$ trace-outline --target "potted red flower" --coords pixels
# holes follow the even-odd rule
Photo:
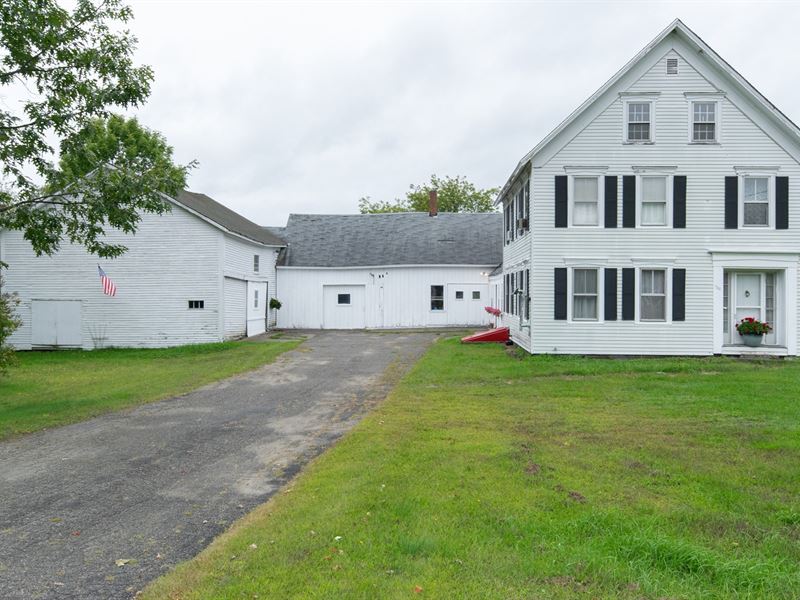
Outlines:
[[[760,321],[751,317],[748,317],[741,320],[736,326],[736,330],[740,335],[744,344],[751,347],[756,347],[762,344],[764,334],[768,334],[773,329],[768,323]]]

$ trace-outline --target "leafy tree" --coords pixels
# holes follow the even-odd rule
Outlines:
[[[15,309],[19,302],[17,295],[0,292],[0,374],[3,374],[16,358],[12,349],[6,342],[8,338],[20,324],[20,320],[15,313]],[[0,290],[2,290],[2,279],[0,276]]]
[[[103,242],[104,228],[109,225],[130,233],[135,231],[141,212],[163,213],[167,209],[158,192],[175,193],[184,185],[188,167],[173,166],[170,148],[158,134],[145,130],[134,121],[110,116],[112,110],[140,106],[149,94],[153,75],[149,66],[134,66],[132,58],[137,40],[122,26],[132,18],[132,11],[119,0],[75,0],[70,11],[53,0],[3,0],[0,4],[0,95],[21,99],[19,103],[5,103],[0,108],[0,228],[21,230],[38,254],[53,253],[63,239],[86,246],[89,251],[105,257],[119,256],[126,248]],[[55,160],[55,143],[60,146],[61,164]],[[6,107],[19,105],[18,111]]]
[[[429,193],[432,189],[438,191],[438,209],[442,212],[491,212],[495,210],[493,202],[499,188],[480,189],[462,176],[451,177],[447,176],[441,178],[434,174],[429,182],[419,185],[411,185],[404,199],[396,199],[392,202],[386,201],[373,201],[368,197],[364,197],[359,200],[359,209],[361,213],[420,212],[428,212]]]

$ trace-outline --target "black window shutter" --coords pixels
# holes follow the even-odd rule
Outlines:
[[[673,269],[672,274],[672,321],[685,321],[685,289],[686,269]]]
[[[636,220],[636,208],[635,185],[635,176],[631,175],[625,175],[623,179],[623,228],[635,228]]]
[[[622,268],[622,320],[635,320],[635,268]]]
[[[686,228],[686,203],[687,181],[686,176],[680,175],[673,176],[673,228]]]
[[[789,185],[789,178],[784,176],[776,177],[776,193],[775,197],[776,213],[776,229],[788,229],[789,221],[789,206],[788,199]]]
[[[725,193],[724,203],[725,209],[725,229],[738,229],[738,176],[726,176],[724,189]]]
[[[567,227],[568,221],[568,208],[567,185],[567,175],[555,175],[555,227],[559,228],[563,228]]]
[[[554,320],[566,320],[567,316],[567,268],[554,268]]]
[[[605,186],[604,219],[606,228],[617,228],[618,186],[618,178],[615,176],[605,176]]]
[[[604,319],[607,321],[613,321],[617,320],[617,269],[613,268],[606,268],[604,271]]]

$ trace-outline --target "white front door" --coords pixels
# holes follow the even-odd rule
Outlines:
[[[732,272],[724,274],[728,288],[728,301],[731,305],[727,312],[729,316],[727,343],[737,344],[741,341],[735,326],[744,319],[751,318],[766,322],[772,326],[772,332],[764,337],[764,343],[770,345],[778,344],[780,321],[776,301],[777,297],[776,288],[777,277],[775,273],[769,272],[749,272]]]
[[[266,332],[267,297],[267,286],[266,282],[247,281],[247,335],[248,337],[260,334]]]
[[[81,300],[32,300],[31,306],[32,310],[31,317],[31,343],[35,346],[55,346],[78,347],[82,346],[81,319]]]
[[[327,329],[358,329],[365,328],[365,285],[323,285],[323,321],[322,328]]]

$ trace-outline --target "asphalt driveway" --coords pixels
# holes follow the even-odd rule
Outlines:
[[[370,406],[384,397],[393,384],[413,364],[436,335],[432,333],[329,332],[313,334],[303,345],[260,369],[206,387],[183,396],[0,443],[0,598],[127,598],[170,567],[193,556],[235,520],[272,495],[305,464],[355,424]]]

